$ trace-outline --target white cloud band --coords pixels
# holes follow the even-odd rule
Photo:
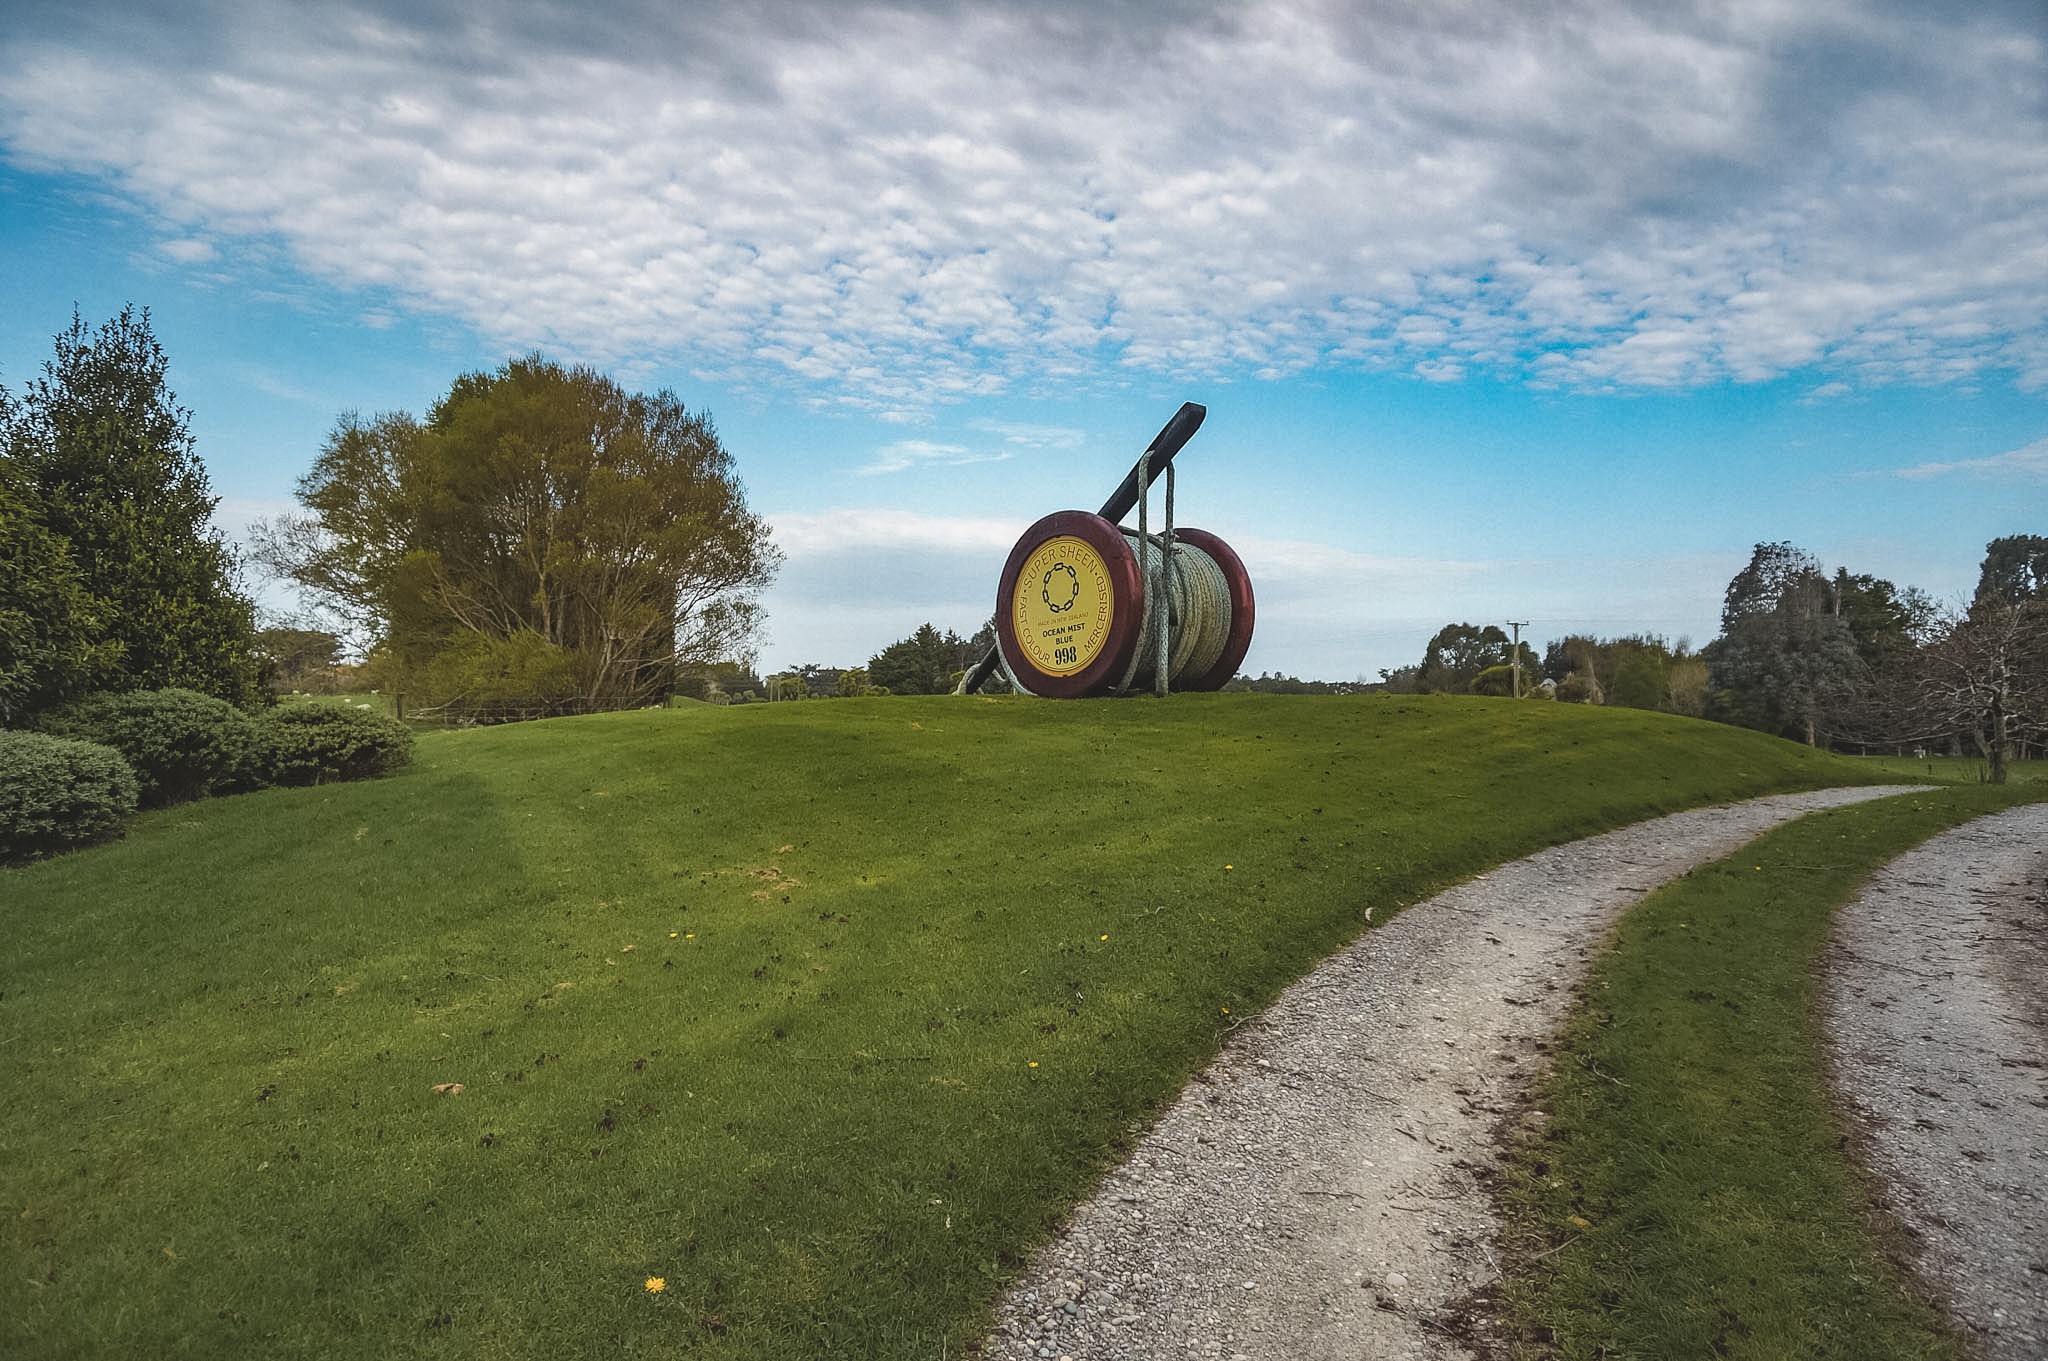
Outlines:
[[[1256,4],[705,4],[680,7],[218,6],[208,15],[27,7],[0,43],[0,138],[14,160],[104,173],[169,221],[168,256],[202,261],[213,238],[277,237],[312,271],[459,317],[508,348],[542,345],[602,363],[658,355],[730,382],[815,381],[876,410],[902,410],[1100,370],[1102,360],[1176,373],[1285,373],[1323,365],[1401,369],[1444,380],[1483,370],[1575,388],[1687,386],[1822,368],[1838,381],[1952,382],[2005,374],[2048,385],[2048,162],[2042,26],[2026,5],[1898,6],[1782,0],[1648,7],[1593,0],[1530,7],[1260,2]]]

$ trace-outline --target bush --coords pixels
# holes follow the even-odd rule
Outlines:
[[[249,788],[266,782],[265,738],[254,719],[224,701],[187,689],[167,689],[96,694],[43,716],[38,725],[47,733],[97,742],[114,748],[125,757],[140,783],[142,806],[156,807],[204,797],[218,789]]]
[[[315,704],[291,704],[267,712],[261,721],[270,748],[272,779],[280,785],[308,785],[373,777],[398,769],[411,761],[414,735],[402,722],[371,710]]]
[[[0,730],[0,862],[16,862],[115,837],[138,804],[138,778],[118,751],[104,745],[32,732]]]

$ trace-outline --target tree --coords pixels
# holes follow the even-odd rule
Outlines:
[[[1409,694],[1418,693],[1421,671],[1419,664],[1391,668],[1379,668],[1378,673],[1380,678],[1379,685],[1385,694]],[[1233,681],[1227,688],[1234,688],[1237,681]]]
[[[1881,668],[1911,654],[1935,623],[1937,611],[1934,601],[1916,587],[1898,588],[1888,581],[1865,574],[1851,574],[1841,567],[1831,583],[1831,611],[1845,620],[1859,656],[1867,668]]]
[[[834,693],[837,698],[855,698],[886,694],[887,690],[872,683],[869,671],[864,667],[841,670],[836,679]]]
[[[1606,684],[1606,704],[1656,711],[1665,707],[1669,693],[1671,655],[1660,639],[1632,637],[1619,639],[1608,645],[1612,656],[1610,676]]]
[[[981,635],[974,640],[964,639],[950,629],[942,634],[930,623],[923,623],[909,637],[890,645],[868,660],[869,682],[895,695],[951,693],[957,673],[975,664],[986,647],[976,647]]]
[[[833,698],[842,695],[841,680],[848,673],[837,667],[813,662],[799,664],[791,668],[789,673],[801,681],[804,696],[810,698]],[[860,691],[856,689],[850,693],[857,695]]]
[[[1980,566],[1980,580],[1973,599],[1974,603],[1994,601],[2011,604],[2048,599],[2048,536],[2017,535],[1996,539],[1987,544],[1985,557]]]
[[[796,701],[811,697],[809,687],[803,675],[796,671],[788,671],[767,677],[766,682],[768,698],[772,701]]]
[[[254,636],[255,650],[279,683],[296,688],[319,676],[332,672],[340,660],[342,640],[336,633],[293,621],[259,629]]]
[[[93,680],[109,689],[184,687],[244,705],[258,699],[257,667],[252,648],[254,606],[239,589],[236,558],[210,522],[215,503],[188,427],[190,416],[166,385],[168,362],[150,328],[148,312],[128,308],[92,332],[75,312],[69,329],[55,337],[55,355],[16,401],[4,403],[4,448],[41,528],[65,544],[80,587],[91,600],[102,664]]]
[[[1480,627],[1466,623],[1444,625],[1429,641],[1415,685],[1417,693],[1470,693],[1474,681],[1488,668],[1512,666],[1518,659],[1508,635],[1496,625]],[[1519,659],[1525,681],[1539,674],[1540,669],[1531,646],[1522,644]]]
[[[1468,692],[1477,695],[1496,697],[1515,697],[1518,682],[1511,665],[1504,664],[1485,668],[1468,683]]]
[[[1710,671],[1704,657],[1690,651],[1685,640],[1681,639],[1672,657],[1667,677],[1666,699],[1663,706],[1667,711],[1691,717],[1704,717],[1710,686]]]
[[[1505,632],[1492,625],[1480,628],[1465,622],[1443,626],[1428,642],[1416,684],[1418,693],[1465,693],[1476,676],[1488,667],[1505,664],[1509,641]]]
[[[1555,697],[1563,702],[1599,705],[1606,703],[1606,695],[1600,677],[1603,666],[1603,645],[1589,635],[1570,635],[1547,644],[1541,675],[1556,683]]]
[[[1557,683],[1556,697],[1563,701],[1639,708],[1700,716],[1704,710],[1707,685],[1707,664],[1691,651],[1685,639],[1672,646],[1656,635],[1633,635],[1603,641],[1584,635],[1570,635],[1547,646],[1543,673]]]
[[[1852,692],[1864,671],[1855,638],[1845,620],[1833,610],[1829,583],[1815,559],[1788,543],[1757,544],[1750,563],[1730,581],[1725,593],[1721,635],[1704,650],[1713,684],[1707,710],[1712,717],[1817,744],[1824,737],[1829,716]]]
[[[1973,746],[1987,761],[1989,782],[2005,783],[2013,754],[2048,733],[2048,537],[2016,534],[1987,543],[1975,596],[1966,611],[1948,613],[1915,660],[1910,718],[1929,736],[1951,735]]]
[[[1921,651],[1918,689],[1921,714],[1930,731],[1958,733],[1987,760],[1989,783],[2004,784],[2015,748],[2048,732],[2048,600],[2004,601],[1993,598],[1979,599],[1965,615],[1950,618],[1942,636]]]
[[[83,587],[66,543],[44,527],[28,498],[12,459],[0,454],[0,563],[7,565],[0,575],[0,728],[14,726],[89,689],[97,676],[107,674],[118,651],[102,640],[101,614]]]
[[[765,523],[748,510],[730,458],[706,415],[689,413],[671,393],[629,394],[602,374],[530,357],[459,378],[422,423],[405,413],[343,417],[297,491],[309,514],[272,521],[258,529],[258,558],[359,630],[394,683],[425,691],[429,701],[537,698],[551,704],[609,707],[650,702],[670,694],[679,668],[703,665],[743,649],[756,624],[758,595],[780,562]]]

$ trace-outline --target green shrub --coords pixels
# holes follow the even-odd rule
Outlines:
[[[117,836],[127,818],[138,804],[138,778],[118,751],[104,745],[34,732],[0,730],[0,862],[16,862]]]
[[[367,778],[384,774],[410,763],[414,738],[409,728],[391,717],[363,708],[308,704],[285,705],[265,713],[261,723],[268,740],[274,782],[283,785],[306,785]]]
[[[102,743],[119,751],[133,769],[140,785],[142,806],[151,808],[204,797],[218,789],[245,788],[262,783],[267,763],[263,733],[253,718],[223,701],[185,688],[94,694],[43,716],[38,725],[47,733]]]

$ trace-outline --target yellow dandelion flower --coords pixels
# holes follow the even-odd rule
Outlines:
[[[1230,864],[1225,864],[1223,868],[1226,871],[1230,871],[1234,869],[1234,865]]]
[[[1027,1066],[1031,1069],[1037,1069],[1040,1064],[1036,1061],[1029,1061]]]
[[[695,933],[685,933],[684,938],[687,939],[695,939]]]
[[[679,933],[672,930],[669,934],[669,938],[674,939],[679,937]]]
[[[666,1290],[666,1282],[664,1277],[652,1276],[645,1280],[644,1287],[649,1294],[660,1294]]]
[[[1099,936],[1099,941],[1105,942],[1110,938],[1106,933]]]

